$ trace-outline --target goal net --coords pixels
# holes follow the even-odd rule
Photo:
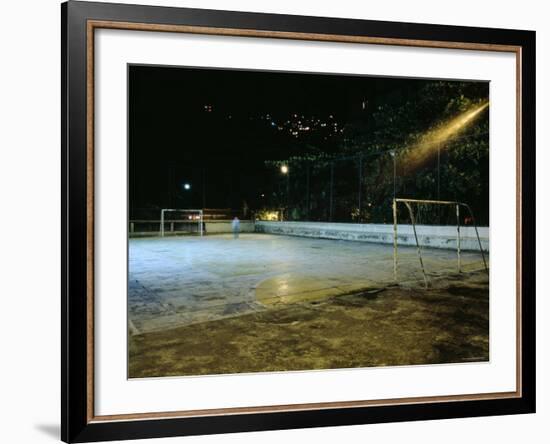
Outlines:
[[[393,202],[393,242],[394,278],[397,282],[398,277],[403,280],[412,279],[420,273],[425,286],[429,285],[430,276],[434,277],[451,273],[458,273],[483,269],[488,270],[487,259],[472,210],[468,204],[462,202],[395,198]],[[449,254],[450,250],[455,256],[454,260]]]
[[[187,235],[191,234],[203,236],[204,232],[203,211],[198,209],[162,209],[160,219],[160,236],[163,237],[169,235]]]

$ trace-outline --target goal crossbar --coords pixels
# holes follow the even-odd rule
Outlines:
[[[161,209],[160,226],[160,236],[163,237],[165,236],[165,231],[164,227],[165,223],[165,213],[172,212],[191,213],[199,215],[199,219],[197,222],[199,225],[198,233],[202,238],[203,234],[203,210],[199,209]]]
[[[460,224],[460,207],[466,208],[471,218],[476,235],[485,270],[488,271],[488,268],[486,260],[474,215],[469,205],[463,202],[453,201],[427,200],[399,198],[394,198],[392,203],[394,227],[393,231],[394,257],[394,278],[397,282],[397,224],[397,203],[403,203],[408,209],[416,245],[418,258],[423,275],[424,282],[426,287],[428,286],[428,280],[422,256],[422,252],[417,233],[415,216],[411,204],[425,204],[446,205],[455,206],[456,210],[457,244],[457,264],[458,272],[461,273],[461,247]]]

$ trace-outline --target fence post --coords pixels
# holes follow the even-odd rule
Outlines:
[[[394,222],[393,233],[394,261],[394,280],[397,281],[397,203],[396,199],[393,199],[392,207],[393,213],[393,220]]]
[[[310,166],[309,161],[306,165],[306,208],[307,220],[311,219],[310,218]]]
[[[290,196],[290,168],[289,163],[287,163],[288,167],[288,169],[286,173],[285,172],[286,180],[286,202],[287,216],[287,220],[291,220],[290,201],[291,201]]]
[[[359,159],[359,173],[358,194],[358,223],[362,222],[361,221],[361,212],[362,208],[361,208],[362,188],[362,156],[360,156]]]
[[[330,166],[330,193],[329,214],[329,221],[332,222],[333,216],[333,189],[334,169],[334,165],[333,161],[331,161]]]
[[[456,209],[457,231],[457,254],[458,268],[458,272],[461,273],[461,248],[460,227],[460,205],[456,203]]]

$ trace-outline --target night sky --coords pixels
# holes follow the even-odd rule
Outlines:
[[[425,80],[415,80],[335,75],[144,66],[129,66],[129,191],[130,209],[132,216],[141,208],[239,208],[245,199],[252,209],[259,204],[258,197],[267,186],[271,172],[265,160],[282,160],[307,153],[313,145],[329,154],[335,152],[343,135],[345,124],[360,119],[368,119],[368,111],[380,101],[401,100],[424,84]],[[186,182],[192,186],[188,191],[181,189]]]

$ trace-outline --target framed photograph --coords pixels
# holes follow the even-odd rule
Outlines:
[[[80,442],[526,413],[535,412],[535,32],[524,31],[68,1],[62,5],[62,440]]]

